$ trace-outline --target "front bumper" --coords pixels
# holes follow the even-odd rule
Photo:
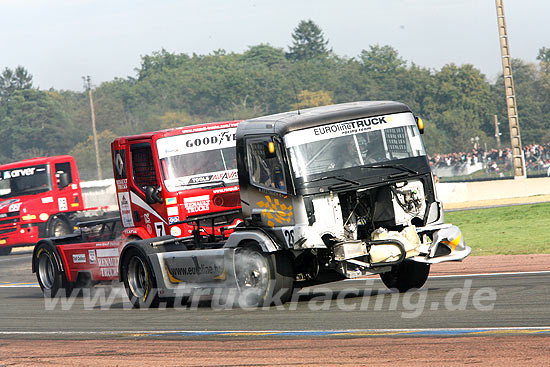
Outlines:
[[[423,263],[432,264],[440,263],[450,261],[461,261],[469,255],[472,251],[470,247],[466,245],[463,235],[458,227],[450,224],[442,224],[428,227],[418,228],[418,233],[421,238],[427,236],[432,239],[431,243],[422,245],[420,249],[420,255],[411,257],[410,260]]]

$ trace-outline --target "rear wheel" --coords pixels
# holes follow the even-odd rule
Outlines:
[[[50,245],[46,244],[38,244],[33,260],[38,282],[44,295],[52,298],[56,296],[60,290],[64,290],[66,296],[69,296],[72,290],[72,284],[68,282],[64,274],[61,270],[59,263],[54,251]]]
[[[412,261],[403,261],[402,263],[393,266],[390,272],[380,274],[381,279],[386,286],[390,289],[396,289],[400,292],[404,292],[414,288],[419,289],[424,285],[428,277],[430,268],[430,264],[421,263]]]
[[[256,249],[248,247],[237,250],[235,262],[236,278],[240,294],[240,304],[249,307],[254,307],[275,304],[281,304],[287,301],[291,297],[293,288],[293,278],[292,265],[290,259],[281,253],[275,253],[265,254]]]
[[[52,218],[49,225],[48,234],[51,237],[58,237],[66,235],[72,233],[72,232],[71,228],[69,224],[64,218],[60,217],[55,217],[53,218]]]
[[[12,247],[0,247],[0,256],[6,256],[10,254],[12,250]]]
[[[158,307],[159,301],[155,278],[153,277],[152,270],[145,256],[139,251],[135,249],[131,249],[124,257],[121,268],[123,281],[129,298],[131,302],[136,308],[149,307]]]

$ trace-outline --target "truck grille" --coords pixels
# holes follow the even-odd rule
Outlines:
[[[0,234],[4,234],[13,232],[17,231],[16,230],[15,226],[14,228],[11,228],[0,230]]]
[[[20,219],[19,217],[20,213],[19,211],[15,212],[0,215],[0,226],[7,225],[15,223],[19,223]]]

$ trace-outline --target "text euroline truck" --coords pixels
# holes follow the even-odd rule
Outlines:
[[[120,254],[119,273],[132,303],[138,307],[155,306],[161,298],[184,297],[199,289],[215,296],[219,290],[237,289],[248,305],[265,305],[287,301],[296,287],[379,274],[386,287],[402,291],[422,287],[428,277],[430,264],[464,259],[471,252],[458,227],[444,223],[442,205],[437,199],[434,183],[421,137],[422,123],[405,104],[390,101],[349,103],[289,112],[252,119],[239,123],[236,140],[240,198],[244,220],[227,239],[216,239],[205,236],[186,238],[164,237],[128,242]]]
[[[44,293],[54,297],[61,288],[68,294],[75,287],[118,279],[119,253],[125,243],[132,240],[147,239],[168,234],[183,238],[197,238],[204,236],[217,240],[226,238],[241,220],[240,204],[235,151],[237,121],[198,125],[118,138],[112,144],[112,155],[115,183],[120,214],[119,218],[90,221],[79,224],[80,228],[76,233],[57,238],[51,238],[40,240],[34,250],[32,268]]]

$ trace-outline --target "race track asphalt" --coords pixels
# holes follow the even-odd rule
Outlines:
[[[164,307],[157,309],[132,309],[120,285],[95,287],[76,297],[50,299],[43,296],[30,269],[31,253],[27,251],[0,258],[0,338],[67,338],[76,339],[129,338],[170,338],[179,337],[192,338],[225,339],[231,334],[242,338],[320,336],[337,334],[353,336],[373,331],[433,329],[442,330],[459,329],[465,332],[471,329],[479,330],[490,328],[529,328],[550,329],[550,272],[529,273],[431,277],[421,290],[404,294],[392,293],[376,278],[344,281],[303,289],[295,294],[294,300],[282,306],[256,309],[229,308],[217,307],[205,298],[194,298],[187,306]]]

